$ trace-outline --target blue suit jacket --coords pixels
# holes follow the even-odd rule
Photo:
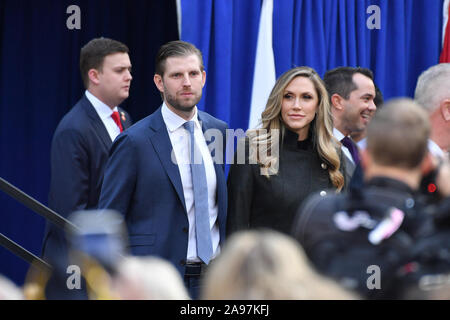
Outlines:
[[[51,180],[48,206],[59,214],[66,218],[74,211],[78,210],[93,209],[97,207],[100,194],[104,171],[112,141],[101,119],[88,99],[84,95],[77,103],[63,118],[60,122],[53,137],[51,149]],[[64,232],[52,224],[47,222],[43,243],[42,254],[45,260],[53,264],[66,261],[67,247]],[[131,120],[128,114],[119,108],[119,112],[124,112],[126,120],[120,119],[125,130],[131,125]]]
[[[172,162],[171,157],[172,147],[166,126],[160,108],[154,113],[140,121],[124,132],[115,141],[111,149],[101,193],[99,204],[100,209],[108,208],[116,210],[123,214],[127,227],[131,255],[155,255],[171,261],[183,277],[187,252],[189,227],[181,179],[177,165]],[[227,206],[227,190],[223,164],[214,163],[217,181],[218,223],[221,243],[224,243]],[[208,129],[219,129],[222,135],[222,149],[216,151],[224,153],[227,123],[213,117],[206,113],[199,111],[198,116],[204,132]]]

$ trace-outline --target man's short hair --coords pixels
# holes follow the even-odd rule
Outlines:
[[[367,149],[373,160],[377,165],[390,166],[398,168],[412,169],[416,168],[420,165],[426,154],[427,150],[427,144],[430,131],[430,126],[427,113],[416,103],[412,99],[406,98],[402,98],[392,100],[385,104],[383,108],[375,114],[368,126],[367,133]]]
[[[94,69],[101,71],[103,66],[104,58],[109,55],[116,53],[129,53],[128,47],[124,44],[118,41],[107,38],[100,37],[102,38],[96,38],[90,41],[84,46],[82,48],[80,54],[80,69],[81,75],[85,88],[87,89],[89,85],[89,78],[88,74],[89,70]]]
[[[377,109],[381,108],[384,102],[384,98],[382,93],[378,86],[375,83],[375,91],[376,93],[374,99],[374,103],[377,108]]]
[[[373,81],[373,75],[372,71],[366,68],[356,67],[340,67],[333,69],[326,72],[323,79],[325,83],[330,99],[333,94],[337,94],[346,100],[349,99],[351,92],[357,89],[356,85],[353,81],[353,74],[359,73],[369,78]]]
[[[450,98],[450,63],[443,63],[432,66],[421,74],[418,79],[415,91],[415,99],[420,105],[426,109],[428,113],[433,113],[439,105],[440,101],[446,98]]]
[[[156,56],[155,65],[155,73],[163,77],[165,70],[165,64],[166,60],[170,57],[181,57],[188,56],[194,54],[199,58],[200,66],[201,71],[204,71],[204,67],[202,54],[200,50],[192,44],[184,41],[177,40],[169,42],[161,46]]]

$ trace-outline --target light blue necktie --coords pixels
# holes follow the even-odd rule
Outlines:
[[[192,121],[184,122],[184,126],[190,134],[190,164],[194,195],[195,217],[196,242],[197,248],[197,256],[206,264],[208,264],[212,256],[213,251],[212,248],[211,234],[209,218],[208,191],[205,169],[199,148],[196,145],[194,135],[194,127],[195,123]],[[196,158],[200,157],[200,161]]]

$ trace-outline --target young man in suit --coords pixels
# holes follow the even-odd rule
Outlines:
[[[97,208],[105,166],[108,158],[108,153],[114,139],[125,129],[131,125],[131,120],[128,114],[117,106],[128,97],[131,80],[131,63],[128,54],[129,50],[126,45],[115,40],[104,38],[98,38],[92,40],[81,49],[80,58],[80,71],[86,91],[82,97],[60,122],[53,137],[51,149],[51,180],[49,196],[49,207],[59,214],[66,218],[74,211],[92,209]],[[43,258],[59,269],[65,270],[67,262],[67,244],[63,231],[47,222],[42,251]],[[47,298],[71,298],[73,293],[66,288],[65,279],[56,280],[54,275],[47,287]]]
[[[219,252],[224,239],[227,207],[227,195],[223,161],[223,157],[226,123],[200,110],[196,107],[202,96],[202,90],[206,79],[201,52],[192,44],[182,41],[172,41],[162,46],[157,54],[154,81],[163,98],[163,105],[156,111],[136,124],[114,142],[105,173],[99,205],[99,209],[106,208],[117,210],[123,215],[128,229],[130,250],[133,255],[156,255],[168,260],[177,268],[183,278],[192,298],[197,298],[200,290],[199,281],[202,273],[210,262]],[[215,137],[222,141],[214,154],[209,151],[207,138],[210,133],[218,133]]]

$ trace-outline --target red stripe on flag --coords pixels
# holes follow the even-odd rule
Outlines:
[[[450,62],[450,4],[447,9],[449,12],[449,17],[446,28],[445,33],[445,35],[443,47],[440,58],[440,63],[446,63]]]

